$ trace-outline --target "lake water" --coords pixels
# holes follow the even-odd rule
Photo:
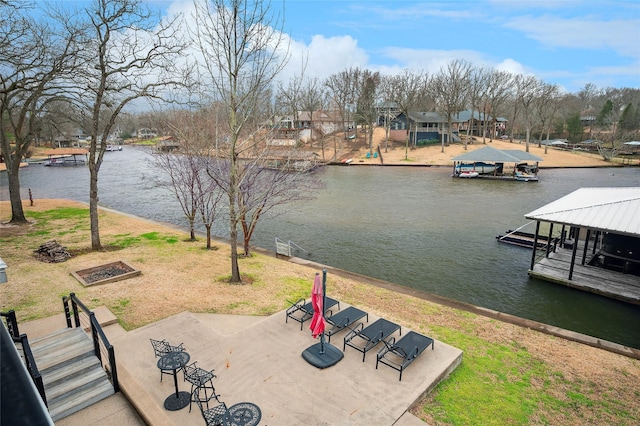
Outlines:
[[[275,250],[275,237],[294,242],[310,252],[295,254],[320,263],[388,281],[401,285],[587,334],[640,349],[640,307],[557,285],[529,278],[527,274],[531,252],[527,249],[496,243],[495,236],[525,224],[524,214],[582,187],[640,186],[640,168],[572,169],[541,170],[539,182],[506,182],[450,178],[450,168],[349,166],[328,168],[323,176],[327,186],[314,201],[292,207],[284,214],[266,220],[259,225],[252,241],[253,245]],[[170,223],[186,228],[187,224],[177,203],[167,191],[157,188],[153,182],[154,171],[146,161],[148,153],[141,148],[125,147],[124,151],[106,153],[99,179],[101,205],[139,216]],[[88,202],[88,167],[54,168],[32,165],[21,171],[22,198],[27,198],[30,187],[35,198],[67,198]],[[0,199],[8,199],[6,173],[0,175]],[[213,227],[218,236],[227,237],[226,220]]]

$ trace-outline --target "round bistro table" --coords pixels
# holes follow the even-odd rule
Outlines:
[[[171,352],[159,358],[157,364],[158,368],[164,371],[172,371],[174,376],[175,394],[170,395],[165,399],[164,404],[165,409],[172,411],[179,410],[189,405],[191,397],[190,393],[185,391],[180,392],[178,387],[177,376],[177,370],[184,367],[190,361],[190,355],[186,352],[182,351],[180,352]]]
[[[261,419],[261,410],[257,405],[249,402],[240,402],[228,408],[226,419],[228,426],[254,426],[258,425]]]

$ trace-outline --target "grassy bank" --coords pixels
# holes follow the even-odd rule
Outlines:
[[[115,313],[123,327],[130,330],[183,311],[235,314],[269,315],[287,308],[288,301],[308,296],[315,270],[261,254],[239,261],[245,285],[232,285],[227,282],[230,266],[228,245],[220,243],[212,250],[204,250],[204,241],[187,242],[188,234],[171,227],[108,212],[100,212],[101,239],[106,251],[98,253],[90,252],[88,207],[75,202],[60,200],[35,200],[34,207],[25,204],[25,212],[33,223],[26,227],[0,225],[0,256],[8,265],[9,282],[0,286],[0,310],[16,309],[20,322],[62,313],[61,296],[74,292],[91,307],[105,305]],[[640,418],[640,363],[636,360],[387,290],[370,284],[328,274],[328,292],[332,296],[464,350],[464,361],[451,376],[415,407],[414,413],[432,425],[507,425],[550,424],[554,425],[603,424],[632,425]],[[101,286],[84,287],[69,273],[122,259],[143,272],[141,276]],[[34,259],[33,250],[48,240],[55,240],[73,253],[74,257],[62,263],[44,263]],[[11,214],[8,202],[0,202],[0,221],[6,222]]]

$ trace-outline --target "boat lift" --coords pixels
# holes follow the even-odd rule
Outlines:
[[[311,253],[290,240],[286,242],[280,240],[276,235],[275,239],[276,249],[276,254],[285,256],[292,257],[292,251],[301,251],[305,253],[310,257]]]
[[[508,230],[506,234],[496,236],[496,241],[527,248],[533,248],[534,244],[539,248],[542,248],[548,246],[550,242],[554,247],[554,252],[559,239],[558,237],[554,237],[551,235],[546,236],[542,235],[538,235],[536,242],[535,238],[535,234],[529,232],[521,231],[526,227],[531,225],[536,221],[531,221],[514,230]]]

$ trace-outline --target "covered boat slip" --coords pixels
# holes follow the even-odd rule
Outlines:
[[[535,241],[541,236],[540,223],[549,224],[549,236],[560,227],[560,238],[541,248],[534,243],[529,274],[530,276],[576,288],[634,304],[640,304],[640,187],[630,187],[626,188],[582,188],[571,193],[524,216],[536,222]]]
[[[518,150],[499,150],[490,146],[486,146],[476,150],[457,156],[453,158],[454,163],[453,176],[458,177],[468,177],[462,173],[474,171],[479,174],[473,177],[496,179],[501,180],[526,181],[537,181],[538,163],[544,159],[530,153]],[[529,163],[535,163],[531,166]]]
[[[47,166],[74,166],[85,165],[87,161],[88,150],[81,148],[58,148],[46,150],[44,153],[48,158],[43,165]]]

